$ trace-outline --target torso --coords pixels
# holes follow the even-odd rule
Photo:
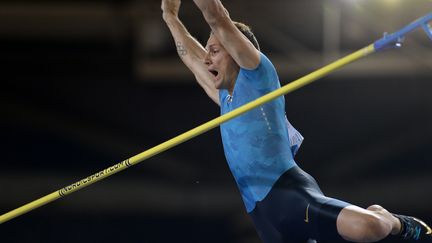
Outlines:
[[[261,201],[268,193],[277,179],[286,171],[295,165],[291,149],[285,111],[285,104],[284,97],[282,96],[274,100],[250,111],[221,125],[221,134],[226,158],[233,175],[238,185],[248,212],[252,211],[257,201]],[[254,70],[240,69],[232,95],[225,90],[220,90],[221,113],[224,114],[260,97],[280,87],[279,81],[272,63],[261,53],[261,64]]]

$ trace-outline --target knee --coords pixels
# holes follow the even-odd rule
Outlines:
[[[367,210],[374,211],[380,211],[385,210],[382,206],[378,205],[372,205],[368,207]]]
[[[382,217],[379,214],[372,211],[368,211],[364,210],[367,212],[357,213],[353,214],[346,218],[341,221],[338,225],[338,229],[341,236],[347,240],[357,242],[373,242],[381,240],[385,238],[391,231],[391,225]],[[341,222],[344,221],[344,224]]]
[[[386,216],[386,210],[381,207],[377,205],[373,205],[368,208],[368,210],[363,209],[356,206],[349,206],[342,210],[338,217],[337,224],[338,231],[341,236],[347,240],[357,242],[373,242],[381,240],[388,236],[392,230],[392,223]]]

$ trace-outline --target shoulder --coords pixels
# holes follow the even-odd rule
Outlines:
[[[253,69],[240,68],[240,72],[239,75],[251,80],[260,80],[261,82],[267,80],[278,80],[277,72],[273,64],[267,56],[261,52],[260,53],[260,59],[259,63],[257,67]]]
[[[259,62],[259,63],[254,69],[240,68],[240,71],[247,73],[259,72],[264,70],[273,71],[277,72],[276,71],[274,66],[270,59],[264,54],[261,52],[260,51]]]

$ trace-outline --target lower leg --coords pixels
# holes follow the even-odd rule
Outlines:
[[[366,209],[355,206],[348,206],[341,211],[337,219],[337,228],[340,235],[347,240],[358,242],[373,242],[381,240],[388,236],[390,234],[396,234],[400,232],[401,226],[400,221],[385,209],[378,205],[374,205]]]

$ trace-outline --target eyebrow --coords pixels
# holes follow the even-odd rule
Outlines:
[[[208,46],[207,45],[205,49],[209,50],[211,48],[217,45],[218,44],[212,44]]]

